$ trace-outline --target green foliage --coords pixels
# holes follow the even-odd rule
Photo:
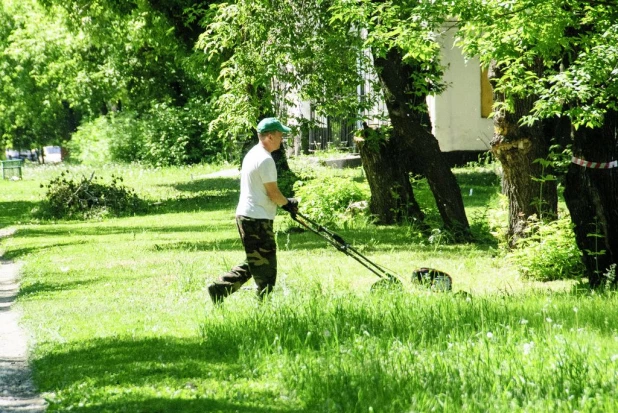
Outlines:
[[[80,116],[80,111],[71,106],[67,83],[76,77],[74,70],[78,64],[75,58],[75,51],[82,46],[81,40],[72,35],[62,24],[61,19],[46,14],[36,1],[26,0],[19,2],[3,2],[0,11],[0,76],[2,80],[0,88],[0,136],[11,143],[13,147],[28,149],[67,140]]]
[[[127,1],[122,3],[101,1],[83,2],[79,0],[45,1],[26,0],[22,2],[4,2],[0,11],[0,76],[3,80],[0,91],[0,136],[18,148],[30,148],[35,145],[66,142],[84,119],[85,123],[74,147],[76,156],[82,156],[86,162],[102,162],[108,159],[134,161],[142,159],[157,165],[198,162],[204,156],[213,155],[224,143],[207,143],[204,149],[203,131],[210,120],[202,108],[207,94],[201,79],[201,62],[191,58],[191,45],[186,44],[186,31],[176,34],[174,25],[186,29],[185,25],[166,17],[173,12],[153,2]],[[107,125],[101,120],[88,121],[112,113],[121,124]],[[88,135],[92,137],[95,148],[87,148]],[[178,6],[182,8],[188,2],[180,0]]]
[[[259,116],[266,113],[272,113],[285,118],[286,108],[296,104],[292,99],[300,98],[311,101],[318,112],[334,115],[354,115],[360,107],[367,108],[371,106],[370,98],[360,102],[357,95],[357,86],[364,82],[360,68],[370,66],[370,59],[362,49],[363,42],[357,30],[351,30],[349,24],[331,23],[330,2],[310,1],[296,2],[243,1],[213,5],[203,23],[205,29],[196,46],[205,53],[207,73],[215,87],[217,118],[211,125],[211,130],[220,134],[241,135],[254,125]]]
[[[438,28],[448,15],[449,3],[443,2],[408,3],[403,6],[400,2],[342,1],[327,2],[311,0],[299,2],[243,1],[213,5],[203,20],[204,30],[196,46],[205,53],[207,76],[215,86],[217,99],[214,105],[219,114],[210,127],[220,133],[241,134],[254,124],[260,114],[267,113],[285,114],[284,108],[295,103],[289,99],[300,98],[310,101],[318,113],[353,118],[374,107],[383,97],[373,64],[373,57],[384,57],[390,49],[400,50],[405,64],[410,64],[417,68],[412,74],[414,86],[406,105],[424,108],[424,97],[428,93],[438,93],[442,88],[442,69],[439,59],[440,45],[436,42],[434,29]],[[362,99],[358,99],[358,89],[362,84],[364,92]],[[418,97],[423,103],[414,105]]]
[[[86,218],[109,215],[117,216],[130,214],[143,211],[144,205],[135,192],[122,184],[123,178],[119,176],[112,176],[111,182],[107,184],[102,182],[100,178],[92,174],[88,179],[85,175],[80,178],[71,176],[70,171],[63,171],[61,174],[42,187],[46,189],[45,198],[40,211],[41,216],[61,219],[74,218]]]
[[[607,270],[603,275],[605,278],[605,284],[602,286],[607,290],[615,290],[616,286],[617,272],[616,274],[617,265],[616,263],[612,263]]]
[[[77,106],[89,108],[89,115],[105,114],[109,111],[126,109],[140,113],[150,108],[153,102],[166,102],[181,106],[189,99],[203,96],[203,91],[199,87],[200,68],[190,60],[191,51],[166,14],[168,10],[158,7],[156,2],[130,0],[122,1],[45,0],[50,15],[57,16],[67,30],[83,41],[81,47],[63,59],[77,59],[74,77],[67,79],[67,86],[72,93],[70,101]]]
[[[67,145],[71,158],[84,164],[97,165],[115,161],[127,162],[140,160],[143,146],[142,136],[139,132],[139,124],[131,114],[126,112],[113,116],[102,116],[90,122],[82,124]]]
[[[536,119],[568,116],[575,127],[584,126],[591,127],[600,126],[607,111],[617,109],[618,79],[616,75],[618,28],[616,8],[602,2],[575,1],[571,2],[527,0],[515,3],[493,0],[491,1],[461,2],[458,7],[462,22],[459,33],[462,38],[461,44],[468,55],[479,57],[486,67],[494,60],[502,72],[494,85],[495,92],[502,94],[504,101],[498,110],[512,110],[513,98],[535,96],[533,113],[524,114],[525,123],[531,125]]]
[[[108,130],[109,148],[109,152],[112,161],[119,162],[130,162],[142,160],[142,155],[145,142],[144,136],[141,132],[140,122],[136,113],[128,112],[121,112],[107,117],[107,124],[103,127]]]
[[[109,146],[109,137],[107,120],[104,116],[89,122],[81,125],[73,135],[71,141],[66,144],[71,161],[75,161],[86,164],[101,164],[111,161]]]
[[[295,194],[294,185],[299,181],[299,177],[294,171],[288,170],[285,170],[278,172],[277,183],[280,190],[284,196],[293,197]]]
[[[348,179],[328,177],[305,182],[301,181],[297,182],[294,188],[295,194],[300,200],[299,208],[301,213],[305,214],[321,223],[328,224],[340,224],[350,217],[345,215],[351,203],[368,200],[369,196],[367,189]]]
[[[199,102],[192,102],[184,107],[176,107],[164,104],[155,104],[141,121],[141,140],[145,144],[140,158],[148,164],[158,166],[177,165],[197,163],[207,160],[214,160],[223,149],[223,141],[210,139],[206,133],[207,106]]]
[[[127,162],[138,161],[155,166],[181,165],[192,164],[207,161],[215,161],[221,159],[221,154],[227,151],[228,143],[212,137],[205,132],[208,115],[208,107],[200,102],[189,102],[183,107],[177,107],[165,104],[156,104],[142,116],[127,111],[100,117],[91,122],[82,125],[74,135],[68,146],[73,158],[87,164],[99,164],[107,162]]]
[[[374,59],[386,57],[390,50],[395,49],[401,52],[403,62],[415,68],[410,74],[414,88],[409,91],[410,99],[407,104],[411,106],[415,100],[415,96],[424,98],[427,94],[438,93],[444,89],[442,76],[443,70],[440,60],[440,45],[436,40],[436,32],[451,13],[453,3],[440,1],[403,3],[396,1],[385,1],[381,2],[367,1],[354,2],[344,1],[334,1],[329,11],[331,15],[330,24],[341,24],[345,27],[350,27],[352,33],[360,28],[365,30],[363,47],[371,52]]]
[[[479,154],[476,161],[470,161],[466,163],[466,166],[470,168],[484,168],[488,167],[495,162],[495,160],[492,152],[488,150]]]
[[[297,196],[296,192],[296,186],[303,185],[303,182],[311,181],[319,178],[315,169],[308,165],[299,163],[295,163],[290,170],[278,170],[278,177],[277,182],[279,188],[284,195],[293,197]]]
[[[378,154],[381,146],[391,137],[392,131],[392,126],[389,124],[386,125],[382,125],[377,128],[367,128],[357,131],[355,137],[356,140],[360,140],[366,145],[368,149]]]
[[[527,278],[540,281],[549,281],[581,278],[585,270],[581,258],[581,253],[576,244],[569,215],[547,223],[531,218],[528,223],[527,230],[528,237],[519,239],[512,254],[512,260],[519,269],[522,275]]]

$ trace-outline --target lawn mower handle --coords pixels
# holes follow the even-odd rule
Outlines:
[[[332,245],[337,249],[354,259],[381,279],[377,284],[384,282],[393,282],[400,283],[402,277],[373,262],[345,241],[342,237],[297,211],[294,213],[290,213],[292,219],[304,227],[327,240]],[[413,271],[413,276],[422,284],[430,285],[432,289],[440,291],[450,291],[452,288],[452,277],[444,272],[430,268],[423,267]]]
[[[328,234],[334,240],[338,243],[342,245],[343,249],[349,247],[349,245],[342,237],[320,224],[312,220],[308,217],[304,215],[299,212],[295,212],[297,213],[291,214],[292,219],[304,226],[307,227],[320,235],[322,235],[318,233],[322,232]],[[302,222],[297,219],[298,215],[303,220],[311,224],[316,228],[309,227],[306,223]]]
[[[400,277],[382,267],[370,260],[349,244],[339,235],[299,212],[290,214],[293,220],[297,222],[317,235],[322,237],[337,249],[354,259],[362,265],[380,278],[382,278],[399,281]]]

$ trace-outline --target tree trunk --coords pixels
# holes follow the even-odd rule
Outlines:
[[[554,219],[557,214],[557,186],[555,180],[545,180],[549,176],[554,174],[550,164],[546,166],[536,160],[546,160],[549,152],[549,138],[545,136],[542,123],[538,121],[531,126],[520,126],[520,121],[522,117],[529,114],[536,98],[532,96],[527,98],[514,98],[514,104],[513,113],[500,111],[494,115],[494,136],[490,144],[492,152],[500,162],[502,167],[502,193],[507,196],[509,203],[509,223],[508,230],[509,246],[514,247],[518,239],[525,237],[525,231],[531,216],[535,216],[540,219]],[[493,66],[490,71],[490,79],[500,77],[500,72]],[[494,101],[502,101],[502,96],[494,93]]]
[[[445,227],[456,234],[469,235],[469,227],[459,186],[454,175],[444,159],[437,140],[430,132],[429,118],[425,101],[426,95],[415,88],[412,77],[422,71],[420,65],[412,66],[403,62],[400,52],[392,48],[385,58],[375,58],[374,63],[384,91],[386,105],[393,130],[389,144],[394,148],[397,155],[395,159],[386,159],[373,173],[378,174],[390,168],[385,165],[391,162],[401,164],[396,166],[402,176],[394,182],[401,182],[408,177],[408,172],[412,171],[417,172],[426,177]],[[377,188],[378,191],[386,191],[387,188]]]
[[[423,226],[424,215],[415,199],[408,171],[402,168],[402,162],[398,161],[400,150],[392,140],[380,135],[380,131],[373,131],[364,123],[364,139],[358,140],[357,144],[372,196],[369,207],[372,214],[377,217],[378,224],[391,224],[409,219]]]
[[[310,151],[309,150],[309,131],[310,127],[308,121],[302,118],[300,126],[300,151],[304,155],[309,155]]]
[[[594,165],[582,166],[572,163],[568,169],[564,195],[574,226],[577,244],[583,255],[583,260],[591,287],[595,288],[603,285],[605,273],[609,275],[611,266],[618,262],[618,168],[604,169]],[[601,128],[593,129],[581,127],[573,132],[573,153],[575,158],[591,162],[609,162],[618,160],[618,138],[615,133],[618,128],[618,112],[610,111],[605,116],[604,124]],[[607,281],[616,282],[614,269],[613,278]]]

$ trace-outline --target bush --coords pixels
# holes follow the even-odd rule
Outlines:
[[[295,196],[301,200],[299,207],[301,213],[305,214],[315,220],[325,224],[336,224],[346,220],[346,212],[351,204],[357,202],[369,199],[369,193],[359,185],[348,179],[328,177],[329,178],[317,179],[308,182],[298,181],[294,187]]]
[[[107,116],[103,116],[81,125],[67,144],[71,158],[83,164],[96,165],[112,162],[129,162],[141,160],[144,144],[143,137],[140,131],[140,123],[136,118],[136,114],[129,112],[123,112]]]
[[[112,161],[117,162],[132,162],[142,160],[143,156],[144,139],[141,133],[141,126],[136,114],[129,112],[125,112],[108,118],[108,133],[110,134],[109,149]]]
[[[220,160],[229,143],[215,136],[209,135],[207,129],[210,113],[207,105],[199,101],[191,101],[181,108],[163,103],[156,104],[144,113],[120,112],[101,117],[80,126],[68,145],[72,157],[81,163],[90,164],[102,164],[108,162],[141,162],[155,166],[183,165]]]
[[[300,164],[295,165],[293,170],[288,170],[277,167],[278,175],[277,183],[280,190],[285,196],[296,197],[295,188],[305,185],[299,181],[308,182],[318,178],[314,170],[311,166]]]
[[[110,134],[108,128],[107,119],[104,117],[100,117],[92,121],[80,125],[77,131],[72,135],[71,139],[66,145],[70,155],[70,159],[85,164],[101,164],[111,161],[110,150],[109,152],[110,142]]]
[[[142,126],[143,137],[145,144],[143,155],[143,159],[146,163],[157,166],[179,165],[200,162],[202,155],[199,145],[201,133],[196,127],[200,123],[190,119],[192,114],[180,108],[172,107],[165,104],[156,104],[145,117]]]
[[[71,177],[67,170],[42,187],[47,189],[41,211],[41,215],[53,218],[87,218],[97,216],[113,215],[118,216],[138,212],[144,209],[144,202],[140,200],[134,191],[122,185],[123,177],[112,176],[111,183],[107,184],[100,182],[100,178],[92,174],[88,179],[85,175],[80,178]]]
[[[520,273],[527,278],[539,281],[548,281],[580,278],[584,272],[584,268],[581,258],[581,253],[576,244],[571,222],[569,216],[547,223],[531,220],[528,227],[529,237],[518,240],[511,258],[519,268]]]

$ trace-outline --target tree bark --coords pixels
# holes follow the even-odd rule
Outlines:
[[[374,62],[383,90],[392,128],[392,134],[386,145],[393,149],[384,149],[384,155],[391,157],[375,165],[363,163],[368,176],[397,173],[397,178],[385,176],[380,179],[387,183],[389,178],[393,182],[400,183],[409,178],[409,171],[417,172],[426,177],[434,197],[445,228],[458,234],[469,237],[469,227],[459,186],[454,175],[444,159],[437,140],[430,132],[429,117],[425,101],[426,95],[415,87],[412,77],[422,72],[421,65],[412,66],[403,62],[400,52],[392,48],[385,57],[374,58]],[[374,197],[386,199],[387,195],[377,195],[390,189],[387,187],[372,190],[372,203]],[[408,194],[413,199],[413,192]],[[399,164],[394,166],[389,164]]]
[[[377,219],[377,224],[391,224],[409,219],[423,226],[424,215],[415,199],[408,171],[402,168],[403,163],[398,161],[400,149],[388,139],[380,135],[380,131],[374,131],[364,123],[364,139],[356,141],[371,193],[370,211]]]
[[[606,274],[610,273],[610,268],[618,262],[618,168],[606,169],[585,167],[572,163],[568,168],[564,196],[574,227],[577,245],[583,254],[582,258],[586,268],[586,273],[591,287],[595,288],[603,285]],[[573,132],[573,153],[576,158],[593,162],[606,162],[618,160],[618,112],[610,111],[606,114],[603,126],[595,129],[581,127]],[[616,278],[606,280],[616,285]]]
[[[514,109],[512,113],[500,111],[494,114],[494,137],[490,143],[492,152],[502,165],[502,193],[507,196],[509,203],[509,217],[508,234],[509,244],[512,248],[519,239],[524,237],[531,216],[535,216],[539,219],[554,219],[557,214],[557,188],[556,181],[543,180],[548,176],[554,174],[551,165],[545,166],[535,161],[540,159],[545,160],[549,153],[550,137],[546,136],[542,122],[538,121],[531,126],[520,126],[521,117],[529,114],[536,98],[532,96],[525,98],[514,98]],[[490,69],[490,80],[500,76],[500,71],[493,65]],[[494,93],[494,101],[498,102],[503,100],[502,96]]]

